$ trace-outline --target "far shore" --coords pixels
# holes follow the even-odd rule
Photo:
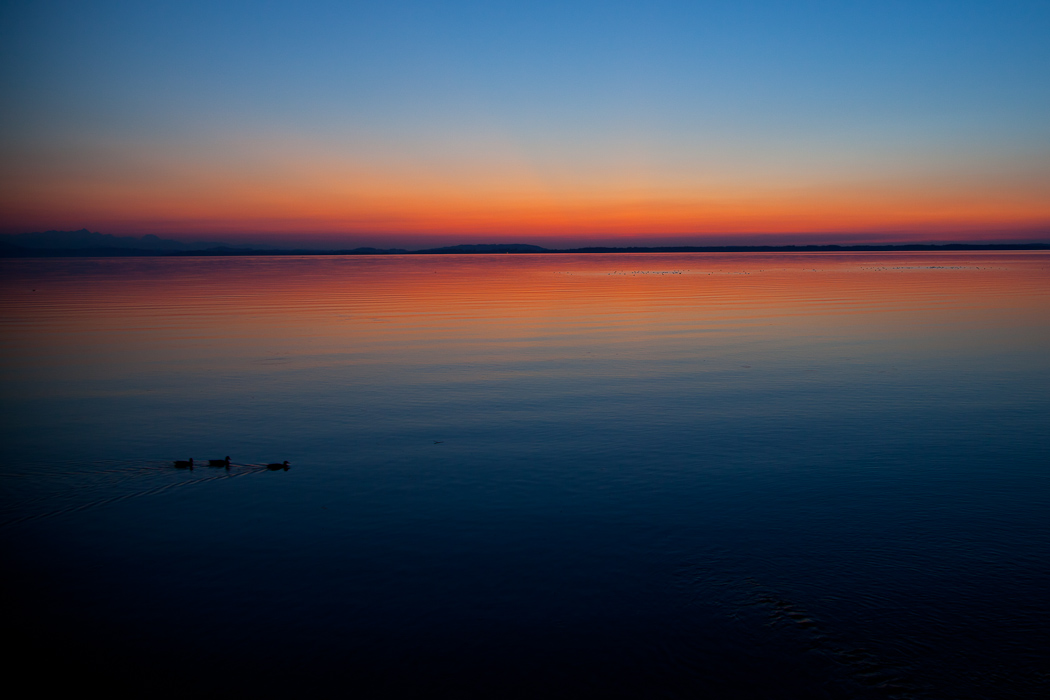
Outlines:
[[[222,246],[185,250],[164,250],[121,247],[41,248],[0,244],[0,258],[106,257],[251,256],[383,255],[512,254],[589,254],[634,253],[785,253],[894,252],[941,251],[946,252],[969,251],[1050,251],[1050,243],[978,244],[958,243],[936,244],[866,245],[760,245],[719,246],[591,247],[555,249],[525,244],[471,244],[416,250],[365,248],[320,250],[234,247]]]

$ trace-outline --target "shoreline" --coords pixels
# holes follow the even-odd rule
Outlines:
[[[679,253],[797,253],[906,252],[1024,251],[1050,251],[1050,243],[996,244],[951,244],[859,245],[705,246],[608,247],[604,246],[562,249],[553,249],[523,244],[473,244],[418,250],[365,248],[320,250],[306,249],[248,249],[221,247],[193,250],[157,250],[109,247],[99,248],[32,248],[9,245],[0,247],[0,258],[109,257],[204,257],[227,256],[301,256],[408,255],[562,254]]]

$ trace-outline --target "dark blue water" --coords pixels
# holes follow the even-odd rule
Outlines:
[[[4,261],[0,348],[5,456],[0,472],[6,613],[18,645],[16,670],[44,659],[53,672],[29,675],[40,690],[72,681],[116,693],[390,697],[1033,698],[1050,689],[1050,256],[1038,253],[835,255],[434,256]],[[230,469],[199,464],[229,454]],[[193,471],[171,464],[195,457]],[[288,459],[288,471],[264,467]]]

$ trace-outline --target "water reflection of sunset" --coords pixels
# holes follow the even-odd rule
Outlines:
[[[1048,312],[1048,255],[1011,253],[917,254],[735,255],[731,254],[434,256],[68,261],[69,284],[84,285],[77,297],[66,296],[61,277],[50,287],[30,292],[13,282],[39,262],[10,263],[7,321],[11,328],[60,321],[67,335],[93,363],[101,353],[112,359],[114,369],[169,361],[192,371],[195,357],[215,361],[251,356],[261,373],[289,365],[415,365],[442,362],[465,371],[507,362],[524,371],[556,371],[557,362],[584,359],[609,362],[608,371],[646,373],[645,359],[679,360],[722,355],[742,341],[806,344],[818,337],[884,334],[886,343],[945,343],[968,328],[953,325],[959,314],[980,319],[986,334],[997,328],[996,343],[1009,343],[1011,327],[1035,328]],[[19,348],[19,333],[10,333],[6,345],[12,362],[34,364],[31,348]]]
[[[9,440],[0,534],[51,582],[25,630],[38,630],[41,615],[54,614],[49,630],[86,648],[113,619],[121,620],[106,649],[167,677],[208,665],[179,655],[206,631],[237,662],[219,665],[233,690],[292,658],[285,696],[301,694],[301,668],[330,688],[386,687],[410,671],[424,698],[452,672],[469,691],[479,670],[500,659],[491,688],[462,698],[514,696],[502,668],[542,675],[533,697],[565,681],[552,657],[577,665],[582,650],[597,649],[583,683],[565,697],[652,697],[654,678],[706,698],[709,678],[730,678],[724,697],[778,697],[783,673],[757,692],[734,693],[744,676],[764,679],[771,664],[802,668],[813,656],[808,637],[793,641],[754,599],[757,580],[801,610],[825,610],[804,619],[878,648],[887,668],[911,668],[912,688],[942,688],[937,697],[966,697],[975,686],[959,669],[979,667],[992,697],[1008,668],[1020,696],[1040,697],[1025,654],[1044,647],[1038,557],[1050,538],[1046,514],[1050,253],[941,253],[306,256],[0,260],[0,388]],[[638,680],[629,693],[592,692],[591,678]],[[820,665],[796,685],[819,697],[831,676]],[[212,459],[231,455],[231,469],[177,468],[173,460]],[[208,692],[214,676],[207,669],[188,684]],[[997,562],[974,577],[973,561]],[[900,648],[900,639],[921,639],[921,648]],[[428,667],[437,649],[455,650]],[[265,469],[288,459],[291,471]]]

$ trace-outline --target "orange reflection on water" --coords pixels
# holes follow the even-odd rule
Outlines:
[[[842,353],[851,342],[876,342],[886,356],[905,352],[950,353],[961,343],[975,351],[1034,341],[1050,348],[1046,320],[1050,315],[1050,254],[983,252],[977,253],[757,254],[676,254],[279,257],[5,261],[3,357],[9,372],[32,372],[59,359],[71,377],[89,370],[99,378],[164,366],[175,372],[268,373],[298,367],[361,365],[442,366],[462,372],[553,371],[568,360],[603,360],[617,374],[667,371],[667,363],[734,362],[765,354],[804,364]]]

